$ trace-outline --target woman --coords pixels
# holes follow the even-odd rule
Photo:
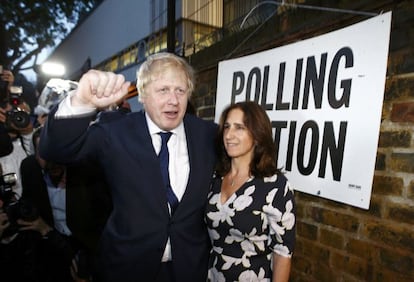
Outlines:
[[[288,281],[290,272],[291,261],[295,240],[295,205],[293,192],[285,177],[276,167],[275,152],[275,145],[272,138],[272,129],[270,121],[265,112],[260,106],[253,102],[241,102],[227,107],[222,114],[220,121],[218,134],[219,160],[216,174],[212,183],[212,190],[209,194],[205,217],[212,245],[208,277],[210,281]]]

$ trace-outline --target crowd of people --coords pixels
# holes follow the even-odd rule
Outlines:
[[[288,281],[295,242],[295,221],[296,211],[293,191],[283,173],[277,168],[271,124],[264,110],[254,102],[239,102],[229,106],[222,112],[219,124],[196,117],[189,103],[195,84],[194,69],[182,58],[170,53],[158,53],[148,57],[137,72],[137,87],[143,111],[106,110],[120,104],[130,85],[121,74],[90,70],[82,76],[76,88],[51,107],[41,124],[19,134],[29,134],[31,143],[23,148],[31,148],[19,159],[18,180],[22,186],[18,202],[29,210],[27,217],[19,216],[14,225],[0,194],[0,235],[2,240],[0,264],[7,264],[12,269],[20,268],[21,278],[7,276],[10,281],[93,281],[101,282],[130,281],[180,282],[193,281]],[[2,154],[8,158],[16,148],[8,146],[16,138],[7,130],[0,127]],[[19,261],[23,252],[26,258]]]

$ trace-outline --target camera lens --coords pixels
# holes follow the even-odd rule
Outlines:
[[[14,111],[9,114],[10,121],[15,127],[20,128],[24,128],[28,126],[30,122],[30,118],[29,114],[23,111]]]

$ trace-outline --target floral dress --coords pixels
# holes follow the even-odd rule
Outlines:
[[[212,190],[208,197],[205,219],[212,244],[212,248],[209,265],[208,280],[216,282],[243,281],[271,281],[272,275],[272,253],[274,252],[282,256],[291,257],[295,242],[295,205],[293,192],[286,178],[281,174],[265,178],[251,178],[238,189],[225,203],[221,203],[221,190],[222,178],[216,178],[212,184]]]

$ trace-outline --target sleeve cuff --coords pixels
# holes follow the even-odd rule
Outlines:
[[[71,105],[71,98],[75,92],[75,90],[72,90],[59,105],[57,110],[55,114],[55,118],[69,118],[73,117],[89,115],[93,115],[96,113],[97,109],[93,107],[91,107],[83,106],[85,107],[77,106],[76,107]]]

